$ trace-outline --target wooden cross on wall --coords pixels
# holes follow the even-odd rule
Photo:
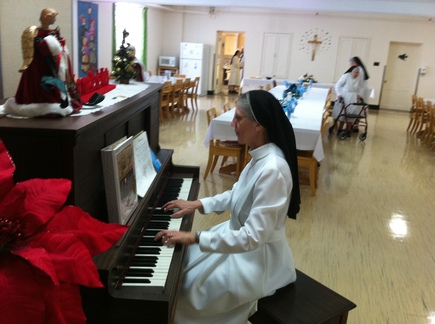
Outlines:
[[[313,46],[312,51],[312,53],[311,60],[314,61],[317,48],[323,42],[318,40],[318,36],[319,35],[315,34],[313,40],[309,40],[308,43]]]

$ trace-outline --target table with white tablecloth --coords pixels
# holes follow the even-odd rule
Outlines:
[[[334,101],[335,99],[335,83],[323,83],[315,82],[317,83],[312,83],[311,87],[314,88],[323,88],[328,89],[332,88],[333,90],[331,99]],[[285,79],[275,79],[276,84],[279,85],[284,85],[286,81],[290,83],[300,84],[299,83],[299,81],[289,81]],[[373,87],[369,87],[368,90],[369,92],[368,97],[373,99],[375,96],[375,91]],[[308,83],[303,83],[306,84]]]
[[[268,84],[270,85],[270,88],[273,88],[273,80],[264,78],[243,78],[241,82],[240,86],[242,89],[242,93],[252,90],[259,89],[265,89]]]
[[[322,118],[328,93],[328,89],[322,88],[310,88],[298,102],[295,110],[291,116],[290,121],[293,127],[295,135],[297,149],[302,150],[313,151],[313,155],[317,161],[321,161],[324,157],[321,134]],[[215,118],[211,121],[204,140],[204,144],[207,148],[211,139],[228,140],[238,140],[231,122],[234,116],[234,109],[231,110]],[[269,90],[277,99],[281,99],[285,86],[281,85]]]
[[[183,80],[186,78],[174,77],[170,77],[169,79],[165,76],[160,76],[154,75],[156,76],[151,76],[144,82],[147,83],[160,83],[162,84],[167,81],[171,81],[172,85],[178,80]]]
[[[315,82],[317,83],[312,83],[312,87],[315,88],[326,88],[328,89],[332,87],[333,88],[335,87],[335,83],[323,83]],[[299,83],[299,81],[290,81],[286,79],[275,79],[276,84],[279,85],[284,85],[286,81],[290,83],[300,84]]]

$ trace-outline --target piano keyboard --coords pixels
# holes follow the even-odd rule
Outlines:
[[[192,178],[187,178],[183,179],[169,179],[168,183],[158,202],[157,206],[138,246],[133,257],[128,270],[122,282],[121,286],[155,286],[164,287],[174,251],[174,246],[164,246],[161,241],[154,241],[154,236],[160,231],[164,229],[175,230],[179,230],[182,222],[182,218],[171,218],[172,211],[165,212],[161,207],[167,202],[176,199],[182,199],[187,200],[192,183]]]

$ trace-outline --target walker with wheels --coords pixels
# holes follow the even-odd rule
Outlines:
[[[367,125],[368,127],[367,118],[367,112],[369,105],[365,103],[361,100],[355,103],[351,103],[347,105],[344,104],[344,100],[340,97],[339,102],[342,106],[340,112],[335,120],[333,125],[329,129],[329,134],[332,134],[337,122],[340,121],[344,122],[347,126],[353,119],[353,121],[350,127],[339,131],[337,136],[342,140],[343,140],[351,136],[353,129],[359,129],[359,127],[364,127],[364,132],[359,135],[359,140],[364,141],[367,137]],[[352,112],[349,112],[350,108],[352,108]]]

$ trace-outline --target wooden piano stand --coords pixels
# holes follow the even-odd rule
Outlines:
[[[344,324],[347,322],[348,312],[357,306],[354,303],[318,282],[296,269],[297,273],[297,281],[291,284],[278,290],[274,295],[260,299],[258,303],[258,311],[248,320],[253,324],[275,324],[279,323],[284,324],[312,324],[316,323],[339,324]]]

